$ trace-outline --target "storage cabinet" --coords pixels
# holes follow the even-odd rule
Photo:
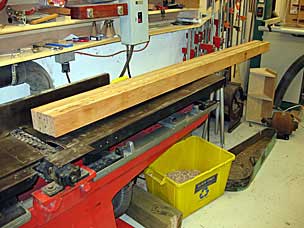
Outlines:
[[[289,0],[288,2],[286,15],[285,17],[285,21],[287,25],[294,26],[304,27],[304,0]]]
[[[184,5],[187,8],[193,8],[206,9],[208,8],[207,3],[209,1],[203,0],[179,0],[175,1],[177,2]]]
[[[210,2],[207,0],[176,0],[175,2],[179,4],[183,4],[185,8],[192,8],[197,9],[206,10],[211,6],[207,4]],[[149,0],[150,5],[151,4],[162,5],[163,1],[161,0]]]
[[[248,94],[246,114],[246,120],[248,121],[260,123],[262,118],[271,118],[272,114],[274,95],[277,75],[276,72],[266,68],[254,68],[250,70]]]

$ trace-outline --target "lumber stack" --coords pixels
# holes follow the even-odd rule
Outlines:
[[[32,115],[33,127],[40,132],[56,137],[58,137],[87,125],[151,99],[214,73],[222,70],[226,68],[245,61],[251,58],[269,51],[269,42],[255,41],[244,44],[229,48],[184,62],[172,65],[159,70],[153,71],[131,79],[99,88],[54,102],[32,109]]]

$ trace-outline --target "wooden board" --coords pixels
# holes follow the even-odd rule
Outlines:
[[[119,16],[128,15],[128,5],[125,3],[121,4],[96,4],[81,6],[69,6],[70,10],[71,10],[70,14],[72,19],[88,19],[97,18],[114,17]],[[121,11],[117,9],[122,8],[122,11]],[[120,14],[118,13],[121,12]]]
[[[33,125],[35,129],[43,133],[56,137],[58,137],[109,116],[148,100],[192,82],[224,69],[235,64],[245,61],[253,57],[264,53],[269,50],[269,43],[260,41],[254,41],[200,57],[191,60],[166,67],[159,70],[153,71],[131,79],[110,85],[58,101],[39,107],[32,109],[32,113]]]
[[[136,186],[133,189],[133,194],[131,203],[129,208],[127,214],[134,219],[147,228],[155,228],[153,227],[162,228],[177,228],[181,227],[182,221],[182,213],[178,210],[157,197],[143,190]]]
[[[45,91],[37,95],[33,96],[26,97],[10,103],[0,105],[0,120],[1,118],[0,137],[5,136],[11,131],[21,126],[31,125],[31,114],[30,109],[39,106],[61,99],[91,90],[103,86],[110,84],[110,76],[107,74],[103,74],[73,83],[59,87],[55,89]]]
[[[48,156],[47,160],[58,167],[61,167],[82,157],[88,153],[100,148],[107,148],[111,147],[159,121],[200,99],[204,97],[209,97],[210,93],[224,85],[224,77],[216,75],[212,75],[201,79],[180,88],[174,91],[165,94],[136,106],[123,111],[114,115],[108,117],[97,122],[52,141],[56,141],[60,145],[65,145],[65,149],[57,153]],[[44,137],[49,139],[51,137]]]

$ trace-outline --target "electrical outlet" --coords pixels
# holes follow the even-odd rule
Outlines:
[[[75,53],[73,52],[66,52],[68,53],[64,53],[56,55],[55,56],[55,60],[56,62],[61,64],[71,62],[69,61],[74,61],[75,59]]]

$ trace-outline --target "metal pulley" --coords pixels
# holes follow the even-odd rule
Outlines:
[[[226,119],[230,121],[228,129],[228,132],[232,132],[241,122],[241,119],[243,115],[244,103],[244,97],[243,90],[240,84],[238,83],[234,83],[230,82],[226,85],[225,90],[225,113]]]

